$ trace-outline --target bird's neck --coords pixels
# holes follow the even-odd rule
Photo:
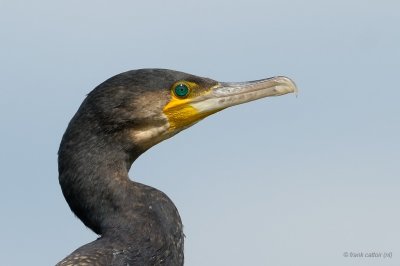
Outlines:
[[[127,147],[115,141],[115,136],[96,136],[84,130],[75,132],[73,130],[67,130],[60,147],[59,154],[59,180],[64,195],[68,203],[72,210],[83,222],[87,226],[97,233],[102,234],[111,228],[122,228],[129,227],[131,222],[128,214],[129,210],[127,206],[131,209],[138,205],[142,205],[141,200],[135,191],[137,183],[130,181],[128,177],[128,172],[133,161],[142,153],[132,147]]]

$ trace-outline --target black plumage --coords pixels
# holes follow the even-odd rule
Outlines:
[[[130,139],[130,131],[152,122],[142,110],[136,109],[136,101],[144,100],[145,93],[155,91],[166,97],[157,99],[167,103],[170,85],[181,79],[196,79],[196,77],[178,72],[158,70],[138,70],[120,74],[102,83],[89,94],[71,121],[63,137],[59,151],[59,180],[64,195],[73,212],[81,219],[84,224],[102,237],[80,248],[58,264],[61,265],[77,265],[85,261],[99,265],[183,265],[183,236],[181,219],[176,208],[170,199],[162,192],[154,188],[132,181],[128,177],[128,172],[132,164],[145,150]]]

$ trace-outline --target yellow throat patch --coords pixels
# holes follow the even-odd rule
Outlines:
[[[168,120],[169,124],[169,131],[172,132],[183,129],[189,126],[211,114],[216,112],[202,112],[191,105],[191,104],[195,98],[203,96],[210,93],[210,89],[201,89],[196,83],[184,81],[182,81],[174,84],[173,88],[178,84],[184,83],[190,89],[190,93],[184,98],[177,97],[172,88],[171,91],[171,99],[168,103],[163,109],[163,112],[166,116]]]

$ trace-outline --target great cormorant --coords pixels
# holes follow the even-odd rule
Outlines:
[[[276,77],[249,82],[233,83],[225,83],[180,72],[162,69],[142,69],[125,72],[108,79],[89,93],[70,122],[63,136],[58,153],[59,179],[63,194],[71,209],[82,222],[100,236],[98,239],[77,249],[56,265],[169,265],[173,266],[182,265],[184,260],[183,249],[184,236],[180,216],[172,201],[161,191],[129,179],[128,172],[133,162],[147,149],[189,127],[207,116],[231,106],[270,96],[276,96],[294,92],[297,86],[287,77]]]

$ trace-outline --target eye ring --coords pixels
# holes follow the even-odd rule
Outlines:
[[[190,90],[188,86],[186,84],[182,83],[179,83],[174,86],[173,91],[176,96],[180,98],[186,98],[190,92]]]

